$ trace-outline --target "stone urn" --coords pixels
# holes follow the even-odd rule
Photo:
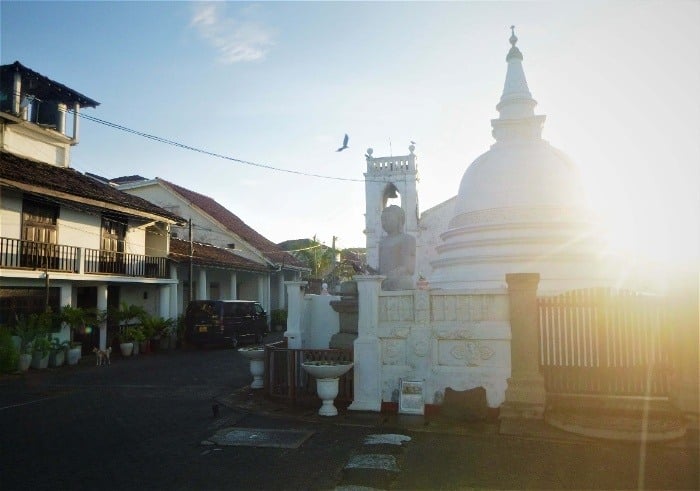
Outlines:
[[[302,368],[310,375],[316,378],[317,393],[322,402],[321,407],[317,413],[322,416],[336,416],[338,412],[334,404],[334,400],[337,396],[339,391],[339,377],[348,372],[353,366],[353,362],[345,361],[309,361],[301,364]]]
[[[250,347],[241,348],[238,350],[240,354],[249,359],[250,363],[250,370],[253,380],[250,386],[253,389],[259,389],[264,387],[264,383],[263,376],[265,371],[264,354],[265,354],[264,347],[260,346],[252,346]]]

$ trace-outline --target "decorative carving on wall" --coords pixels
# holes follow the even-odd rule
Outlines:
[[[382,341],[382,364],[387,365],[405,365],[405,341],[394,339],[386,339]]]
[[[508,320],[508,300],[506,295],[461,295],[432,295],[432,304],[431,315],[433,321],[469,321]]]
[[[413,349],[414,354],[419,357],[423,357],[427,356],[430,350],[430,343],[426,341],[423,340],[415,342]]]
[[[477,341],[470,341],[465,343],[457,343],[451,348],[450,353],[452,357],[458,360],[464,360],[466,365],[472,367],[479,366],[481,361],[489,360],[494,354],[494,350],[488,346]]]
[[[413,294],[408,295],[388,296],[381,296],[379,300],[379,322],[411,322],[414,318],[413,311],[414,307],[413,302]]]

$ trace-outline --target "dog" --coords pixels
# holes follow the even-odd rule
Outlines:
[[[110,357],[112,349],[111,346],[104,350],[101,350],[95,347],[93,351],[96,355],[96,366],[105,365],[103,364],[111,365]]]

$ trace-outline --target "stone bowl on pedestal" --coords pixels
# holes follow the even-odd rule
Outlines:
[[[239,348],[239,353],[250,360],[250,371],[253,378],[251,385],[252,389],[264,388],[264,382],[263,378],[264,372],[264,353],[265,355],[264,347],[260,346],[250,346],[252,347]]]
[[[323,404],[319,410],[318,414],[322,416],[336,416],[338,413],[333,401],[337,396],[339,391],[338,387],[339,381],[339,377],[348,372],[353,366],[353,362],[345,361],[310,361],[301,364],[302,368],[312,376],[316,378],[317,389],[317,393]]]

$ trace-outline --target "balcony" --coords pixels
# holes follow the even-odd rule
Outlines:
[[[0,237],[0,268],[32,270],[44,270],[67,273],[105,275],[114,275],[147,278],[169,278],[169,258],[152,256],[60,245],[35,242]]]

